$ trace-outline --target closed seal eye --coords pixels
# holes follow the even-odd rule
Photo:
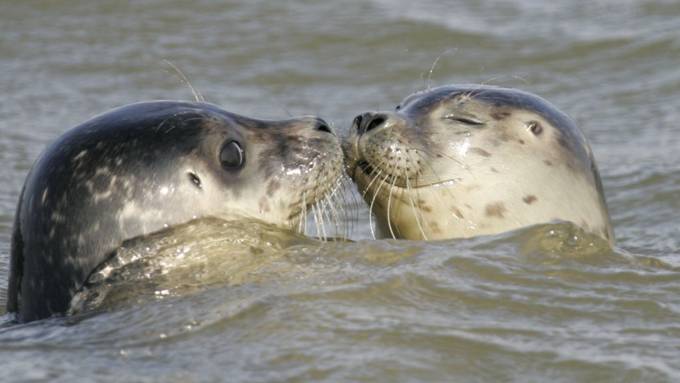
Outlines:
[[[455,121],[468,125],[477,126],[484,125],[484,122],[468,117],[459,116],[455,115],[446,115],[444,118],[448,120]]]

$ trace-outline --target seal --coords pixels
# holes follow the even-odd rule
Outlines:
[[[258,120],[231,113],[211,104],[169,101],[154,101],[128,105],[98,116],[68,131],[43,151],[29,172],[19,200],[13,229],[7,311],[15,313],[18,321],[31,321],[67,312],[71,299],[96,267],[109,259],[123,241],[203,217],[215,217],[227,220],[253,218],[282,227],[303,230],[304,215],[313,204],[321,202],[336,188],[343,173],[343,158],[339,141],[326,122],[316,117],[306,117],[277,121]]]
[[[503,232],[526,226],[560,220],[570,222],[613,243],[614,238],[601,181],[591,149],[584,135],[569,117],[541,97],[519,90],[475,85],[453,85],[440,87],[410,95],[392,112],[369,112],[356,116],[349,136],[343,145],[350,175],[377,218],[377,225],[382,234],[405,239],[435,239],[462,238]]]

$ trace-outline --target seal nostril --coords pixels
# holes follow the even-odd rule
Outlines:
[[[353,125],[357,128],[355,129],[360,130],[362,120],[362,116],[361,115],[357,115],[359,116],[356,116],[353,122]]]
[[[332,131],[328,125],[324,123],[319,123],[316,127],[317,130],[324,132],[331,133],[332,135]]]
[[[365,132],[366,132],[370,131],[378,127],[384,123],[386,121],[384,117],[380,116],[376,116],[367,123],[366,126]]]

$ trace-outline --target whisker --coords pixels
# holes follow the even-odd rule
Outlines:
[[[442,188],[438,191],[448,194],[450,200],[444,200],[438,193],[434,193],[429,196],[437,199],[436,206],[447,206],[451,201],[455,201],[456,199],[452,192],[449,188]],[[445,177],[441,177],[431,164],[427,161],[421,161],[421,163],[425,163],[438,181],[443,181]],[[420,188],[415,188],[417,197],[420,201],[422,199],[420,196]],[[470,173],[474,180],[476,176],[472,173]],[[463,219],[455,215],[454,215],[458,220]],[[419,208],[421,203],[418,203]]]
[[[173,63],[169,60],[163,58],[162,62],[171,67],[182,83],[190,88],[196,102],[205,102],[203,95],[193,86],[186,75]]]
[[[438,63],[442,57],[443,56],[453,51],[454,55],[458,50],[457,46],[456,48],[450,49],[452,48],[449,48],[445,50],[440,54],[437,57],[432,64],[428,72],[427,80],[426,85],[426,91],[429,91],[431,88],[431,84],[432,76],[436,67]]]
[[[321,226],[323,233],[323,240],[325,241],[327,240],[329,236],[329,232],[326,227],[326,218],[328,214],[327,209],[323,202],[323,199],[316,204],[319,214],[321,221]]]
[[[406,188],[409,193],[409,200],[411,207],[413,213],[418,227],[422,237],[425,240],[427,240],[427,236],[423,227],[421,220],[422,219],[423,223],[425,221],[423,211],[420,205],[420,200],[421,200],[419,188],[413,188],[410,182],[410,178],[406,178]],[[424,158],[422,154],[415,150],[415,155],[422,159],[421,164],[423,163],[427,164],[438,179],[441,179],[436,173],[433,168],[428,161]],[[417,199],[417,204],[413,199],[413,190],[415,190],[415,194]],[[420,168],[416,178],[416,184],[418,179],[418,175],[423,171]],[[411,150],[407,154],[413,161]],[[438,206],[445,206],[442,204]],[[416,204],[418,208],[416,210]]]
[[[416,209],[412,196],[409,196],[410,203],[416,220],[417,225],[421,233],[423,239],[426,240],[428,239],[426,235],[422,225],[419,218],[418,219],[419,212],[422,218],[422,211],[421,213],[419,209]],[[410,183],[408,177],[406,180],[407,191],[411,189]],[[416,195],[418,196],[418,191],[416,191]]]
[[[441,156],[441,157],[451,161],[459,165],[465,170],[469,170],[468,166],[460,160],[450,156],[444,153],[440,152],[429,151],[425,149],[409,148],[409,151],[414,151],[418,153],[422,157],[419,157],[425,161],[423,162],[430,163],[419,153],[423,153],[431,157]]]
[[[391,235],[393,239],[397,239],[392,228],[391,221],[391,203],[392,195],[395,185],[397,177],[392,176],[392,183],[390,186],[390,190],[388,195],[387,210],[387,221],[389,230]]]
[[[349,218],[350,222],[350,234],[353,234],[354,230],[354,224],[358,221],[359,217],[359,209],[360,203],[358,197],[358,189],[355,188],[355,186],[350,177],[344,175],[343,180],[345,185],[344,187],[345,193],[343,193],[343,200],[348,193],[349,193],[351,212],[354,214]],[[356,189],[357,193],[354,192]]]
[[[386,183],[386,181],[389,176],[389,174],[387,174],[384,179],[382,179],[378,188],[373,196],[372,200],[369,207],[369,225],[371,229],[371,233],[373,237],[373,239],[376,239],[375,231],[373,225],[372,219],[373,213],[373,207],[377,197],[379,193],[382,188]]]
[[[324,198],[324,204],[328,206],[327,210],[330,213],[328,218],[332,220],[334,225],[335,235],[336,236],[340,235],[339,220],[339,216],[338,211],[335,206],[333,202],[333,196],[337,187],[337,183],[335,187],[330,194],[328,192]]]
[[[355,207],[350,200],[348,202],[348,194],[350,194],[350,198],[356,199],[355,193],[351,192],[353,191],[347,187],[347,176],[343,174],[343,175],[340,179],[341,191],[338,195],[339,203],[342,205],[344,213],[343,219],[345,220],[346,238],[349,238],[353,233],[353,221],[349,214],[357,214]]]
[[[304,223],[302,233],[306,233],[307,229],[308,221],[308,214],[309,214],[307,205],[306,200],[306,191],[303,191],[302,196],[303,215],[304,219]]]
[[[314,218],[316,229],[316,237],[321,238],[325,238],[325,235],[323,234],[325,230],[322,230],[322,224],[321,219],[318,214],[318,210],[316,204],[312,204],[311,207],[312,210],[312,214]]]
[[[374,182],[375,181],[379,178],[380,174],[383,172],[382,169],[378,169],[378,172],[369,183],[366,187],[363,192],[362,197],[365,197],[367,192],[371,189],[370,188]]]
[[[357,193],[355,192],[354,185],[348,176],[344,175],[341,179],[342,191],[339,195],[342,200],[341,202],[344,208],[347,232],[347,238],[349,238],[353,235],[355,222],[358,221],[359,207],[357,197]]]

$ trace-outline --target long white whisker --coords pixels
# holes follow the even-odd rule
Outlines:
[[[428,239],[426,235],[422,225],[418,216],[420,212],[416,207],[414,203],[413,198],[411,195],[409,199],[413,212],[414,212],[414,216],[418,227],[424,240]],[[407,190],[411,189],[410,183],[408,178],[406,178],[406,182]],[[418,193],[417,191],[416,194]]]
[[[374,182],[378,179],[381,173],[383,172],[382,169],[378,169],[377,175],[376,173],[373,177],[373,178],[366,187],[363,192],[362,197],[365,197],[367,192],[371,189],[370,188]]]
[[[387,174],[384,179],[381,180],[379,185],[374,195],[370,204],[369,211],[370,215],[369,216],[369,225],[371,229],[371,233],[374,239],[376,239],[375,231],[373,227],[372,217],[373,213],[373,207],[377,197],[379,193],[383,186],[387,183],[386,181],[390,175],[388,174]]]
[[[171,67],[179,78],[185,85],[189,87],[193,95],[196,102],[205,102],[203,95],[193,86],[186,75],[173,63],[167,59],[163,59],[162,62]]]
[[[333,221],[333,224],[335,236],[339,235],[340,230],[339,227],[339,219],[338,212],[333,203],[332,197],[332,193],[327,193],[323,199],[323,203],[326,207],[327,216],[329,220]]]
[[[315,203],[316,210],[318,214],[320,222],[321,232],[321,236],[325,241],[328,237],[327,231],[326,229],[323,205],[317,203],[316,205]]]
[[[396,239],[396,237],[393,230],[391,222],[391,203],[392,195],[395,185],[397,177],[393,176],[392,179],[392,183],[390,186],[390,190],[388,195],[387,210],[387,221],[389,230],[391,235],[393,239]]]
[[[427,86],[426,90],[430,91],[431,87],[431,82],[433,73],[438,63],[442,57],[443,56],[449,53],[452,49],[447,49],[441,53],[434,61],[431,66],[428,72],[427,82]],[[457,52],[458,48],[457,47],[453,49],[454,53]]]
[[[307,217],[309,213],[306,201],[306,191],[303,191],[302,196],[302,205],[303,209],[302,214],[303,220],[303,224],[301,233],[306,234],[308,221],[307,222]]]
[[[354,185],[351,180],[348,176],[344,176],[342,182],[344,183],[343,190],[343,203],[349,206],[350,212],[353,214],[350,216],[348,215],[349,224],[348,233],[348,238],[354,231],[354,222],[358,221],[359,215],[359,203],[357,195],[354,191]],[[347,194],[349,194],[350,201],[346,201]]]

